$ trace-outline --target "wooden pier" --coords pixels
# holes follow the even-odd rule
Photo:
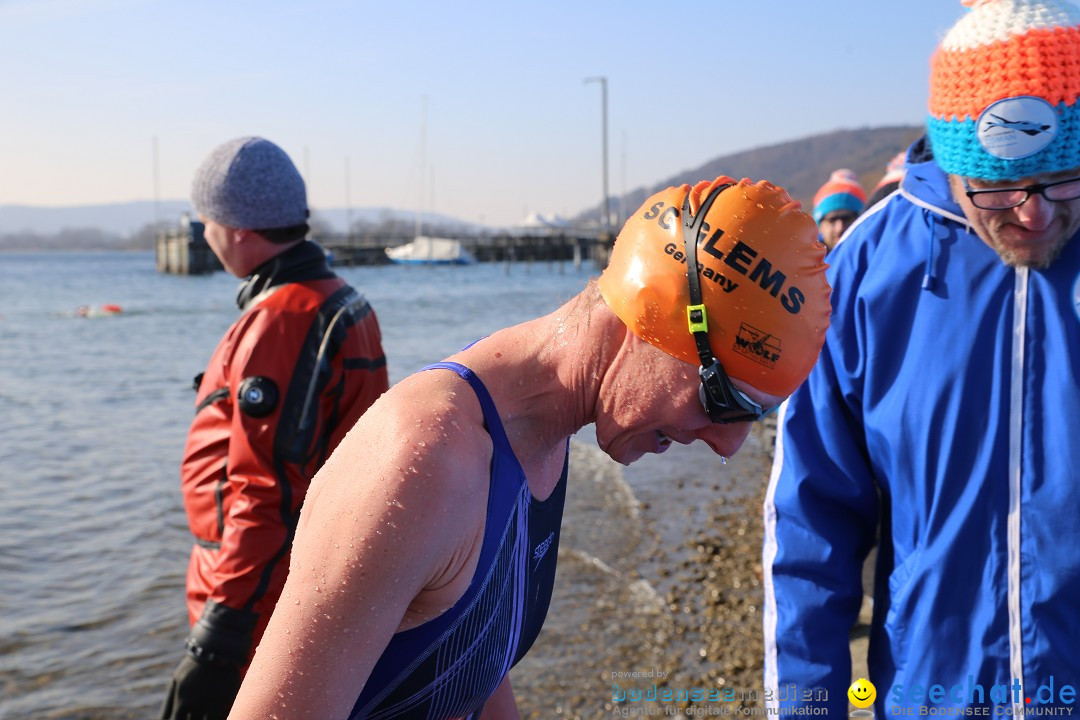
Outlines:
[[[209,273],[224,269],[221,263],[209,246],[204,237],[204,223],[184,219],[178,228],[159,233],[156,242],[156,267],[159,272],[184,275]]]
[[[573,262],[577,268],[588,261],[596,270],[606,267],[613,241],[612,237],[601,234],[597,236],[561,233],[526,235],[496,234],[484,236],[446,236],[457,240],[479,262]],[[156,264],[159,272],[174,274],[199,274],[223,270],[222,265],[206,243],[202,222],[185,220],[175,229],[159,233],[156,246]],[[323,234],[310,237],[327,251],[333,266],[381,265],[390,263],[385,250],[413,241],[413,236]]]
[[[568,234],[546,235],[521,235],[497,234],[486,236],[467,236],[441,235],[456,240],[479,262],[539,262],[572,261],[577,265],[589,261],[597,268],[605,268],[613,240],[606,237],[586,237]],[[375,265],[389,263],[385,250],[413,241],[411,236],[368,236],[322,235],[311,237],[329,252],[335,265]]]

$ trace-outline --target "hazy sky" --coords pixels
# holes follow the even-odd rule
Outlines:
[[[929,58],[942,35],[965,11],[958,0],[829,0],[655,2],[570,0],[430,1],[263,0],[256,2],[185,0],[0,0],[0,204],[67,205],[154,199],[154,138],[160,199],[186,199],[193,170],[214,145],[238,135],[261,134],[285,148],[307,179],[312,208],[384,206],[428,210],[493,224],[511,223],[534,211],[572,215],[601,201],[601,85],[584,79],[604,75],[608,89],[609,187],[612,195],[671,176],[724,154],[838,129],[924,122]]]

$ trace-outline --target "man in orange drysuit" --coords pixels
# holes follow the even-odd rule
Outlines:
[[[204,373],[197,378],[196,414],[189,431],[181,469],[182,489],[189,525],[195,537],[187,575],[187,601],[191,631],[163,707],[162,718],[226,718],[245,671],[284,585],[296,521],[312,476],[364,411],[389,387],[377,316],[364,298],[331,270],[320,246],[306,240],[308,209],[304,181],[284,150],[264,139],[244,136],[216,147],[199,168],[193,181],[192,203],[205,227],[206,240],[227,271],[245,280],[237,300],[242,314],[220,341]]]

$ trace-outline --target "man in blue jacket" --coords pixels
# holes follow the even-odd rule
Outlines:
[[[928,135],[910,147],[901,192],[862,215],[830,257],[833,318],[819,362],[784,408],[765,510],[765,683],[783,712],[825,710],[835,718],[850,712],[847,691],[853,680],[848,637],[862,600],[861,566],[878,539],[868,665],[877,716],[1063,714],[1080,706],[1080,296],[1080,27],[1080,10],[1064,0],[981,0],[953,27],[932,59]]]

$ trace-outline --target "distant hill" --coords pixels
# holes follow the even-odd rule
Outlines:
[[[411,231],[415,225],[416,215],[414,211],[380,207],[360,207],[351,209],[343,208],[312,208],[311,226],[315,229],[325,228],[334,233],[344,232],[349,226],[371,227],[390,224],[405,226]],[[472,222],[463,221],[447,215],[431,212],[425,212],[421,214],[424,233],[440,232],[454,234],[482,233],[491,230],[485,226]]]
[[[153,249],[155,217],[159,218],[162,227],[171,227],[177,225],[183,213],[194,214],[188,201],[170,200],[158,203],[147,201],[83,206],[49,207],[14,205],[0,205],[0,250],[68,250]],[[344,233],[348,223],[363,227],[392,225],[411,231],[415,224],[415,212],[379,207],[317,209],[312,210],[311,226],[315,232]],[[422,213],[423,226],[430,232],[437,229],[441,232],[468,234],[487,231],[483,226],[435,213]]]
[[[884,174],[887,162],[925,132],[923,126],[896,126],[889,127],[840,130],[720,157],[662,180],[649,187],[638,188],[621,197],[625,213],[632,213],[651,195],[665,187],[726,175],[736,178],[765,179],[782,186],[809,211],[814,194],[836,168],[853,169],[868,194]],[[598,220],[601,215],[596,205],[573,219],[578,222]],[[613,197],[609,206],[618,209],[620,197]]]
[[[154,201],[140,201],[94,205],[51,207],[16,205],[0,205],[0,235],[22,234],[53,235],[68,230],[92,228],[102,233],[126,237],[134,234],[147,225],[153,225],[156,214],[164,222],[175,222],[182,213],[191,209],[189,201],[166,200],[159,203],[156,212]]]
[[[193,213],[191,205],[187,200],[163,200],[155,207],[154,201],[137,201],[122,203],[76,206],[55,206],[0,205],[0,236],[18,233],[31,233],[41,235],[50,235],[81,228],[93,228],[103,233],[121,236],[129,236],[154,223],[158,217],[163,225],[176,224],[183,213]],[[415,217],[413,212],[380,207],[360,207],[356,208],[313,208],[313,217],[337,231],[344,231],[347,221],[375,224],[389,218],[412,222]],[[438,213],[423,213],[424,223],[454,223],[473,225]]]
[[[177,226],[181,215],[194,213],[187,200],[166,200],[154,207],[153,201],[58,207],[46,207],[22,205],[0,205],[0,250],[64,250],[149,249],[153,248],[155,217],[160,218],[160,226],[165,228]],[[311,227],[315,233],[337,233],[345,231],[349,221],[355,227],[391,226],[411,231],[415,227],[416,214],[410,210],[398,210],[386,207],[312,208]],[[482,226],[435,213],[423,213],[423,229],[437,232],[468,234],[488,231]]]

